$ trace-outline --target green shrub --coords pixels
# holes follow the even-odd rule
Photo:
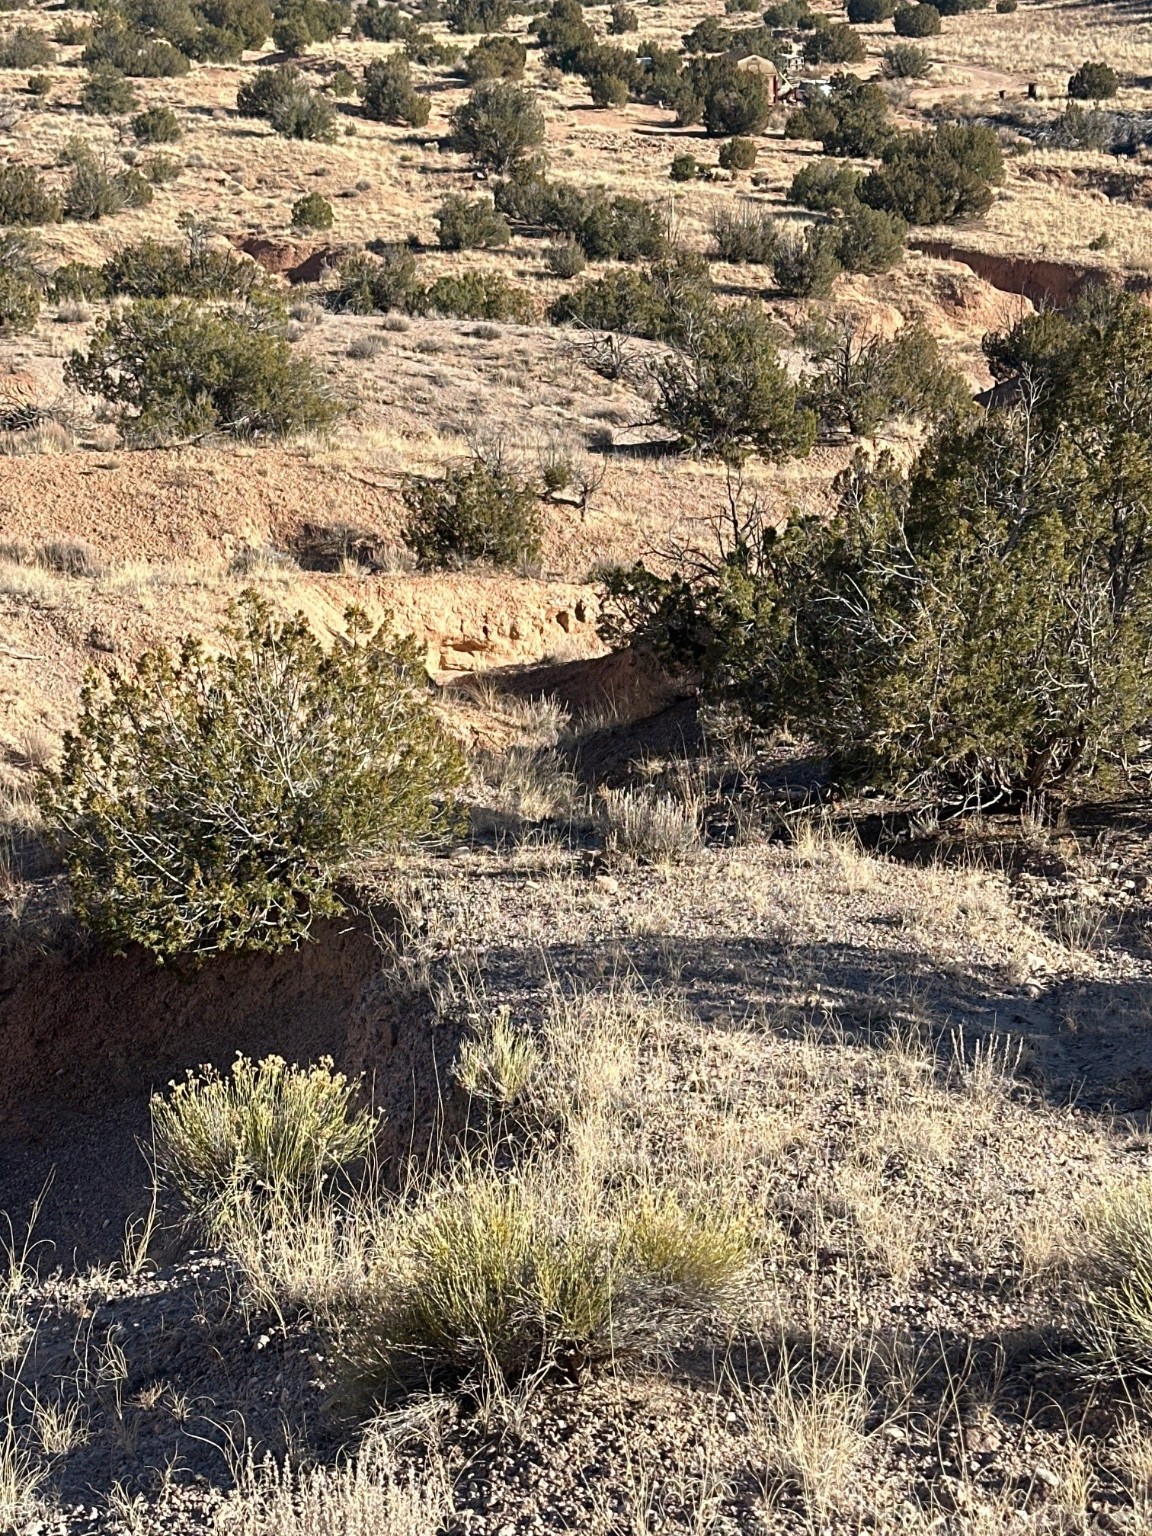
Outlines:
[[[449,467],[441,478],[410,476],[402,493],[407,515],[401,538],[416,557],[418,568],[427,570],[479,561],[503,569],[533,563],[539,556],[543,530],[539,486],[524,479],[498,461],[488,462],[478,457],[464,467]]]
[[[609,201],[599,195],[586,199],[574,233],[589,259],[631,261],[658,255],[665,246],[665,228],[661,211],[642,199],[618,194]]]
[[[627,80],[617,75],[606,72],[597,72],[590,76],[588,83],[593,105],[602,108],[620,108],[627,104],[629,97],[629,86]]]
[[[1106,63],[1085,61],[1068,80],[1067,95],[1073,99],[1099,101],[1113,97],[1117,94],[1119,83],[1117,75]]]
[[[511,0],[447,0],[444,16],[453,32],[466,34],[489,33],[500,33],[506,26],[512,11]]]
[[[549,318],[556,324],[576,323],[588,329],[623,332],[647,339],[674,342],[712,313],[714,304],[707,264],[701,257],[679,251],[653,262],[648,271],[617,270],[563,294],[551,307]]]
[[[861,173],[851,167],[826,160],[812,160],[795,173],[788,196],[790,202],[815,211],[828,212],[847,210],[855,202],[857,189],[861,180]]]
[[[666,1346],[688,1336],[694,1324],[730,1305],[749,1263],[749,1246],[743,1228],[723,1214],[690,1212],[674,1200],[628,1189],[599,1202],[582,1197],[573,1178],[537,1169],[513,1175],[468,1171],[425,1195],[400,1230],[396,1252],[382,1251],[344,1336],[343,1370],[349,1384],[362,1398],[382,1398],[398,1383],[409,1388],[443,1376],[481,1393],[555,1372],[578,1376],[596,1365]]]
[[[448,250],[496,248],[508,244],[510,232],[507,222],[487,198],[469,199],[459,194],[448,194],[434,216],[438,227],[438,240],[441,247]]]
[[[45,75],[38,74],[27,77],[26,88],[28,94],[42,101],[50,94],[53,83],[52,78]]]
[[[1097,1200],[1088,1213],[1085,1248],[1076,1276],[1081,1329],[1093,1367],[1113,1376],[1145,1378],[1152,1373],[1152,1182],[1146,1176],[1132,1179]]]
[[[769,28],[811,30],[817,23],[815,14],[811,11],[809,0],[776,0],[763,13],[764,24]]]
[[[430,115],[430,104],[427,98],[416,91],[412,83],[411,70],[408,60],[403,55],[394,55],[386,59],[375,61],[367,67],[360,90],[365,115],[371,119],[397,125],[424,126]]]
[[[146,299],[99,322],[86,354],[75,352],[65,371],[70,382],[86,393],[100,395],[121,408],[122,428],[128,442],[170,442],[211,432],[261,440],[327,427],[338,411],[311,363],[293,353],[280,325],[266,310],[242,308],[202,310],[185,299]]]
[[[839,242],[837,232],[827,226],[811,225],[803,234],[787,232],[780,236],[772,262],[775,287],[783,294],[790,297],[817,298],[827,297],[841,268],[838,253]]]
[[[442,276],[426,287],[415,287],[407,297],[407,306],[410,312],[422,314],[431,313],[460,318],[506,321],[529,324],[536,318],[531,297],[525,289],[509,282],[501,274],[469,272],[458,276]]]
[[[339,67],[328,79],[325,84],[325,88],[337,99],[348,99],[356,94],[357,86],[355,78],[350,71],[343,67]]]
[[[81,58],[95,72],[110,72],[142,78],[170,78],[187,74],[190,66],[186,55],[167,41],[148,37],[142,33],[114,26],[103,26],[92,34]]]
[[[757,147],[751,139],[737,137],[722,145],[718,154],[718,162],[721,168],[736,171],[749,171],[754,168],[757,158]]]
[[[848,0],[846,12],[849,23],[856,24],[875,24],[891,19],[895,9],[895,0]]]
[[[469,84],[476,85],[488,80],[499,79],[518,81],[523,77],[527,54],[525,46],[517,39],[506,35],[483,38],[467,55],[464,62],[465,74]]]
[[[770,88],[762,75],[730,66],[706,88],[703,99],[703,119],[707,132],[713,136],[735,136],[744,137],[761,133],[771,117],[773,102]]]
[[[347,258],[338,268],[338,285],[325,296],[328,307],[337,311],[358,314],[387,313],[393,310],[406,308],[415,286],[416,274],[416,260],[410,250],[402,246],[385,247],[377,256],[359,253]]]
[[[107,282],[102,268],[79,262],[62,263],[54,272],[49,292],[54,302],[91,302],[107,297]]]
[[[610,18],[607,30],[612,35],[623,35],[637,31],[639,24],[636,11],[619,0],[615,0],[610,12]]]
[[[414,24],[396,4],[388,3],[381,5],[378,0],[367,0],[366,4],[356,13],[355,34],[377,42],[386,43],[402,40],[414,29]]]
[[[125,115],[136,110],[138,102],[131,84],[120,72],[110,68],[93,69],[81,92],[80,105],[83,112],[93,115],[114,116]]]
[[[104,264],[101,273],[105,292],[135,298],[168,298],[181,296],[203,300],[246,297],[258,286],[261,274],[258,266],[228,250],[213,250],[200,242],[190,241],[187,248],[150,239],[123,247]]]
[[[712,229],[719,259],[727,262],[771,265],[776,255],[780,237],[777,222],[769,212],[746,203],[737,211],[723,207],[713,218]]]
[[[277,133],[287,138],[328,142],[335,138],[336,118],[331,104],[308,90],[295,66],[282,66],[271,70],[261,70],[240,86],[237,96],[237,110],[241,116],[266,120]]]
[[[548,268],[555,276],[565,279],[569,279],[579,275],[586,269],[587,259],[581,246],[573,239],[550,246],[546,251],[545,258]]]
[[[182,168],[179,162],[172,157],[156,154],[142,157],[137,166],[138,173],[151,185],[164,185],[175,181],[179,176]]]
[[[702,169],[695,157],[687,153],[674,156],[670,169],[670,177],[673,181],[684,182],[695,180],[700,177]]]
[[[1106,761],[1124,759],[1152,711],[1152,559],[1144,530],[1152,492],[1146,426],[1152,393],[1152,316],[1134,295],[1096,289],[1067,311],[1035,315],[985,344],[994,378],[1028,383],[1020,403],[960,419],[931,438],[906,477],[889,460],[858,462],[843,479],[838,514],[794,523],[783,537],[727,552],[705,579],[668,582],[635,572],[619,583],[637,618],[630,631],[705,676],[705,691],[745,711],[768,729],[802,729],[841,781],[936,792],[950,806],[1009,805],[1033,797],[1060,797]]]
[[[304,54],[314,41],[306,21],[300,15],[288,15],[274,23],[272,34],[274,44],[278,51],[289,56],[299,56]]]
[[[239,1055],[226,1076],[207,1066],[151,1098],[151,1113],[158,1170],[183,1198],[212,1241],[218,1241],[238,1207],[265,1209],[274,1217],[307,1209],[337,1174],[369,1156],[375,1131],[376,1118],[353,1105],[356,1085],[334,1070],[330,1057],[304,1068],[272,1055],[256,1063]]]
[[[32,69],[53,63],[56,57],[55,50],[46,35],[36,27],[22,26],[0,37],[0,69]]]
[[[891,45],[884,50],[881,67],[882,73],[888,79],[919,79],[927,76],[932,66],[927,51],[911,43],[904,42]]]
[[[131,127],[135,138],[139,143],[177,143],[182,137],[182,131],[175,113],[168,107],[161,106],[147,109],[133,118]]]
[[[770,460],[794,454],[806,454],[812,446],[816,419],[799,405],[797,391],[779,361],[773,330],[759,306],[742,305],[715,314],[688,339],[684,350],[654,365],[653,378],[657,393],[656,419],[676,433],[685,448],[699,455],[738,464],[751,453]]]
[[[1003,157],[994,130],[982,126],[943,124],[933,132],[900,134],[884,148],[881,165],[865,177],[857,193],[862,203],[897,214],[911,224],[937,224],[981,216],[993,202],[992,185],[1004,180]]]
[[[66,736],[60,770],[46,776],[41,800],[46,820],[64,847],[73,899],[80,920],[112,947],[140,944],[160,958],[241,949],[280,949],[306,938],[315,919],[343,910],[333,887],[352,861],[426,835],[444,823],[441,797],[453,794],[463,778],[462,756],[433,715],[414,646],[368,630],[362,615],[349,614],[350,642],[325,650],[302,616],[278,621],[254,594],[246,595],[217,654],[188,637],[175,655],[164,648],[145,652],[130,673],[87,683],[77,728]],[[287,1145],[298,1132],[283,1126]]]
[[[921,0],[921,3],[899,6],[894,13],[893,22],[895,32],[900,36],[908,38],[919,38],[937,35],[941,32],[941,24],[940,13],[936,7]]]
[[[502,172],[516,166],[545,140],[545,123],[533,93],[507,81],[497,80],[482,83],[473,90],[466,103],[456,109],[452,116],[452,143],[454,148],[467,155],[478,165]]]
[[[47,190],[41,177],[33,167],[10,164],[0,167],[0,226],[38,225],[57,222],[61,215],[60,203],[56,196]]]
[[[294,201],[291,212],[291,219],[293,226],[298,228],[324,230],[332,228],[334,221],[334,211],[331,203],[317,192],[313,191]]]
[[[198,9],[205,22],[200,34],[203,41],[205,32],[211,32],[240,44],[240,49],[260,49],[270,34],[273,20],[272,10],[266,0],[199,0]],[[211,53],[198,51],[196,57],[211,57]]]
[[[93,157],[89,156],[76,163],[65,191],[63,209],[65,218],[78,221],[96,221],[103,217],[115,215],[126,208],[147,206],[153,195],[151,187],[140,173],[131,169],[114,173]]]
[[[867,55],[863,41],[850,25],[842,23],[828,23],[822,20],[806,39],[804,45],[804,59],[811,64],[841,64],[862,62]]]
[[[899,262],[903,254],[908,225],[899,215],[855,203],[849,207],[836,229],[836,255],[841,266],[847,271],[872,275],[888,270]]]
[[[0,233],[0,336],[10,336],[30,331],[34,327],[40,313],[42,281],[36,264],[37,246],[23,233]]]
[[[1013,14],[1018,8],[1018,0],[996,0],[995,10],[999,14]]]
[[[823,366],[804,390],[805,401],[816,411],[824,434],[872,435],[899,418],[921,419],[933,423],[958,417],[971,408],[971,393],[963,376],[943,363],[936,340],[920,323],[903,327],[891,341],[878,337],[861,338],[851,325],[830,336],[823,348]]]
[[[888,103],[882,88],[873,81],[861,81],[848,73],[833,76],[828,96],[791,113],[785,123],[785,137],[821,140],[826,154],[859,158],[871,158],[880,154],[894,134],[888,119]]]

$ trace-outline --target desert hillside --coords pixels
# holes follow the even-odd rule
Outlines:
[[[1121,0],[637,0],[99,0],[0,4],[0,1531],[19,1536],[1148,1536],[1152,1531],[1152,306],[1152,19]]]

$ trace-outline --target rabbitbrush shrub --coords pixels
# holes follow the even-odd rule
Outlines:
[[[326,652],[301,615],[281,621],[252,593],[235,612],[219,655],[189,637],[175,654],[163,648],[145,652],[130,674],[86,683],[78,725],[66,738],[61,767],[44,779],[42,808],[64,851],[76,911],[96,935],[116,948],[138,943],[161,958],[239,949],[280,949],[307,936],[315,919],[343,909],[333,885],[354,861],[428,835],[445,824],[445,805],[463,778],[462,756],[433,715],[414,647],[368,631],[361,615],[349,612],[350,639]]]
[[[352,1107],[356,1087],[325,1058],[310,1067],[291,1065],[273,1055],[256,1063],[239,1055],[226,1076],[207,1066],[152,1098],[151,1113],[159,1168],[211,1234],[240,1202],[250,1209],[253,1203],[276,1210],[304,1208],[331,1176],[369,1154],[376,1123],[372,1114]]]
[[[986,805],[1065,795],[1076,780],[1135,749],[1152,711],[1152,315],[1131,295],[1095,289],[1068,312],[1035,315],[984,344],[994,378],[1019,384],[1019,403],[942,425],[905,476],[890,461],[860,462],[841,479],[839,512],[830,520],[794,520],[782,537],[771,530],[734,540],[704,577],[657,578],[642,568],[613,579],[613,589],[629,615],[622,629],[647,639],[666,658],[700,671],[707,690],[772,729],[792,727],[814,740],[845,780],[896,788],[929,788],[949,804]]]

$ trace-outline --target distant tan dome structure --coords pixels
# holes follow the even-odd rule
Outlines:
[[[733,49],[726,56],[743,72],[759,75],[769,83],[773,102],[779,101],[786,88],[786,84],[776,64],[770,59],[745,50]]]

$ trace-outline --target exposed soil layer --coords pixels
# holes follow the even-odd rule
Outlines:
[[[238,1052],[257,1058],[274,1052],[296,1062],[329,1055],[347,1072],[361,1073],[401,1147],[422,1145],[440,1109],[426,1004],[396,1000],[384,989],[370,918],[336,920],[317,926],[314,942],[277,954],[242,954],[215,958],[194,969],[157,965],[141,950],[119,957],[96,951],[73,958],[51,955],[5,981],[0,1008],[0,1052],[6,1065],[0,1090],[0,1207],[22,1221],[42,1190],[46,1190],[34,1236],[53,1246],[59,1263],[90,1263],[119,1254],[126,1219],[147,1207],[147,1166],[138,1145],[147,1141],[151,1092],[206,1062],[225,1069]]]

